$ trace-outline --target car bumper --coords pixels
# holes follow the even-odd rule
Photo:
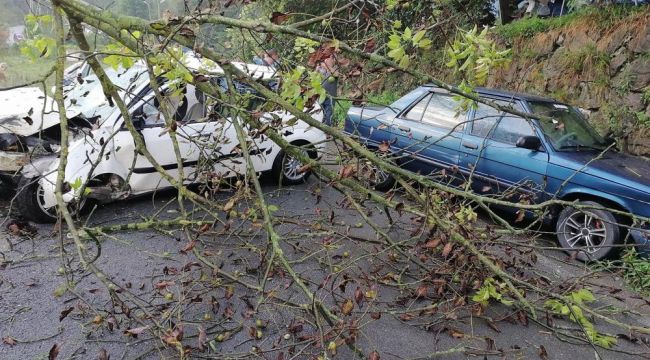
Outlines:
[[[29,153],[16,152],[0,151],[0,172],[9,173],[16,173],[20,171],[23,166],[29,162],[30,157]]]
[[[650,257],[650,225],[647,225],[641,228],[635,228],[630,230],[630,234],[636,244],[637,252],[641,255],[645,257]]]

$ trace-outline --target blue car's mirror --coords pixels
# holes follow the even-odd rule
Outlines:
[[[542,144],[541,145],[541,140],[536,136],[523,136],[518,139],[518,140],[516,144],[517,147],[522,148],[528,149],[534,151],[538,151]]]

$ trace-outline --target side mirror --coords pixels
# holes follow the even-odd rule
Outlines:
[[[541,145],[541,140],[536,136],[523,136],[518,139],[518,140],[516,144],[517,147],[527,149],[534,151],[538,151],[542,144]]]
[[[142,107],[141,107],[136,110],[135,110],[131,116],[131,119],[133,123],[135,128],[138,130],[142,130],[144,127],[145,123],[145,119],[144,112]]]

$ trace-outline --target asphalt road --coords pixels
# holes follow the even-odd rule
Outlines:
[[[282,352],[286,358],[307,359],[319,351],[316,347],[304,345],[321,336],[311,318],[290,305],[310,303],[283,272],[274,268],[267,274],[260,264],[260,254],[267,250],[260,228],[232,222],[227,232],[222,224],[202,236],[198,244],[203,255],[219,266],[219,271],[211,270],[192,255],[180,252],[187,244],[178,231],[156,230],[119,232],[101,241],[101,255],[95,264],[112,279],[131,293],[164,325],[184,323],[184,344],[197,347],[199,328],[205,329],[208,341],[225,334],[225,340],[191,356],[254,357],[276,359]],[[176,358],[178,353],[144,331],[136,337],[125,335],[126,330],[141,327],[142,312],[134,309],[128,318],[120,304],[111,300],[106,289],[94,275],[80,269],[76,261],[65,265],[73,269],[76,293],[56,294],[64,282],[62,248],[72,256],[75,250],[66,234],[54,237],[52,225],[36,225],[37,233],[33,238],[0,232],[0,338],[0,359],[46,359],[55,344],[59,349],[58,359],[96,359],[104,351],[111,359]],[[425,358],[438,351],[453,350],[443,359],[483,358],[532,359],[596,359],[596,350],[580,340],[555,335],[545,327],[549,324],[576,331],[576,325],[559,319],[551,320],[540,314],[540,325],[531,319],[526,326],[505,306],[490,306],[486,314],[476,318],[469,312],[446,312],[442,307],[434,314],[415,311],[436,303],[429,298],[414,299],[407,291],[391,285],[379,285],[374,305],[355,306],[353,312],[360,320],[356,345],[366,354],[376,350],[383,359]],[[341,194],[312,178],[307,184],[284,189],[268,184],[264,187],[268,199],[277,206],[276,214],[287,221],[277,228],[284,240],[284,252],[322,302],[336,309],[347,298],[353,298],[356,286],[366,291],[372,289],[369,279],[374,274],[395,275],[399,269],[385,260],[389,253],[380,249],[375,231],[355,212],[346,207]],[[599,305],[617,309],[619,320],[650,327],[650,305],[623,289],[621,279],[606,273],[590,274],[592,269],[568,260],[562,252],[549,251],[539,255],[535,271],[553,281],[589,286],[599,300]],[[94,211],[91,221],[94,225],[108,225],[138,221],[155,213],[164,218],[175,218],[179,212],[173,191],[105,205]],[[649,358],[648,340],[595,320],[597,330],[620,336],[615,349],[626,353],[596,349],[603,359]],[[389,225],[381,209],[367,202],[372,218],[395,239],[406,239],[412,222],[408,215],[391,214],[396,223]],[[268,275],[266,299],[254,313],[248,310],[260,300],[258,294],[226,281],[226,272],[250,283],[257,283]],[[328,276],[333,270],[357,276],[347,283],[345,291],[334,290],[343,280],[342,276]],[[336,358],[347,359],[355,356],[347,346],[339,344]],[[370,312],[383,308],[380,320],[372,319]],[[274,301],[271,288],[286,302]],[[461,345],[474,350],[454,353]],[[232,194],[225,192],[216,196],[225,200]],[[512,239],[532,244],[532,238]],[[550,239],[540,239],[540,244],[551,245]],[[245,211],[246,203],[237,203],[237,208]],[[173,305],[180,299],[184,301],[184,306]],[[6,201],[0,205],[6,215]],[[256,327],[258,318],[265,326]],[[491,327],[486,318],[494,319]],[[256,328],[262,333],[257,340]]]

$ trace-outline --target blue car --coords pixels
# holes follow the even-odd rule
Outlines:
[[[433,86],[421,86],[387,107],[366,106],[350,108],[345,123],[345,132],[371,149],[390,153],[393,160],[401,167],[485,196],[499,197],[514,202],[538,203],[553,199],[566,200],[582,206],[552,207],[546,217],[554,223],[560,245],[583,261],[603,259],[615,255],[623,244],[634,243],[641,253],[650,250],[650,225],[620,212],[650,218],[650,163],[643,158],[627,155],[614,150],[612,142],[602,138],[586,121],[580,112],[569,105],[543,97],[483,88],[475,89],[480,97],[521,112],[539,115],[546,120],[525,119],[480,103],[462,111],[458,99],[446,90]],[[373,183],[377,190],[387,190],[394,186],[394,178],[377,170]]]

